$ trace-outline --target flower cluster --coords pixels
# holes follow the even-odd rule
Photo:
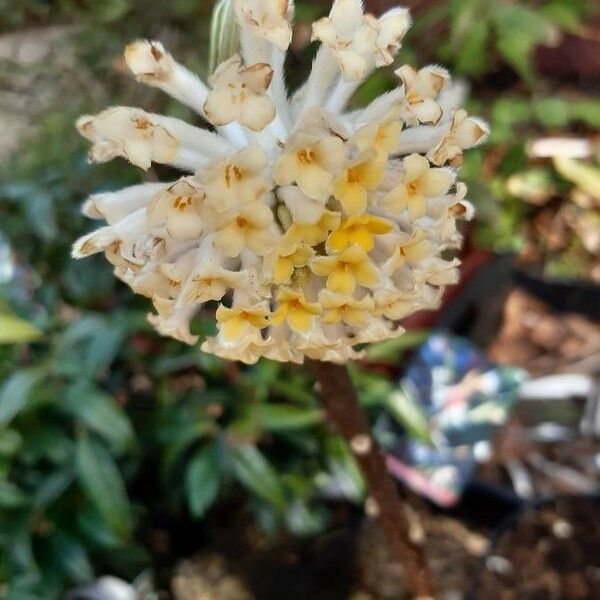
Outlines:
[[[291,96],[286,91],[283,64],[292,34],[292,0],[233,0],[240,33],[240,53],[220,64],[207,85],[172,58],[159,42],[137,41],[125,50],[126,63],[139,81],[159,88],[198,112],[213,127],[204,130],[176,119],[118,106],[79,120],[77,129],[91,142],[90,159],[99,163],[119,156],[146,170],[153,162],[167,164],[184,172],[179,181],[141,184],[115,192],[94,194],[84,205],[84,213],[108,224],[75,242],[74,257],[104,252],[121,280],[153,301],[155,312],[148,318],[160,333],[193,345],[198,339],[190,331],[190,322],[205,303],[216,302],[217,335],[205,341],[202,349],[222,357],[251,363],[263,356],[280,361],[302,362],[305,357],[341,363],[361,355],[355,347],[401,335],[400,320],[417,310],[436,308],[446,285],[457,282],[459,261],[446,258],[448,251],[462,245],[456,221],[472,217],[464,185],[456,180],[463,150],[481,142],[488,132],[485,124],[461,111],[462,90],[441,67],[430,66],[417,70],[407,66],[397,69],[398,87],[354,112],[346,108],[359,86],[376,67],[391,64],[411,21],[405,9],[395,9],[378,18],[364,13],[361,0],[335,0],[329,16],[313,24],[313,39],[321,41],[308,81]]]

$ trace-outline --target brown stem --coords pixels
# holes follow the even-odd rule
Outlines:
[[[366,483],[368,494],[366,505],[367,514],[378,521],[386,537],[392,561],[401,563],[404,567],[408,587],[418,598],[433,598],[433,585],[423,548],[410,539],[408,522],[395,484],[387,470],[384,457],[372,436],[370,426],[366,415],[360,404],[346,367],[329,363],[313,361],[312,366],[320,387],[320,393],[329,421],[346,441],[351,449],[359,465]]]

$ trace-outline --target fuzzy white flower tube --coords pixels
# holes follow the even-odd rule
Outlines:
[[[220,64],[207,83],[178,63],[158,41],[135,41],[124,51],[127,64],[138,81],[156,87],[190,107],[214,126],[210,131],[136,108],[116,107],[78,121],[79,132],[91,141],[90,160],[100,163],[120,156],[145,171],[154,163],[168,164],[183,171],[179,181],[143,184],[115,192],[95,194],[83,205],[86,216],[107,221],[107,225],[76,242],[73,253],[78,258],[102,251],[115,267],[115,274],[136,292],[151,298],[155,311],[149,319],[159,332],[191,344],[198,340],[190,331],[192,320],[206,302],[216,303],[217,335],[203,342],[204,351],[252,364],[262,357],[301,364],[306,358],[341,363],[360,356],[361,346],[403,334],[398,321],[417,310],[436,308],[445,287],[457,282],[459,261],[446,259],[447,251],[462,245],[457,223],[474,215],[463,185],[457,179],[463,151],[484,141],[488,126],[458,107],[463,93],[441,66],[398,68],[398,87],[353,113],[345,110],[353,94],[374,69],[391,65],[411,22],[407,10],[398,7],[379,18],[364,13],[361,0],[334,0],[329,16],[313,24],[313,38],[321,42],[307,83],[291,95],[285,87],[284,58],[292,36],[293,3],[288,0],[232,0],[240,36],[239,52]]]

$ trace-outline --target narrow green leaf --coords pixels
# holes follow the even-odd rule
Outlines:
[[[211,21],[209,56],[209,73],[213,73],[219,64],[228,59],[239,50],[239,29],[234,11],[233,0],[218,0],[213,10]]]
[[[218,442],[214,441],[198,451],[192,459],[187,469],[186,476],[186,491],[189,507],[191,512],[194,517],[198,518],[202,517],[215,500],[218,494],[220,483],[220,468],[219,461]]]
[[[353,502],[358,503],[364,499],[366,491],[364,480],[354,457],[350,451],[345,441],[340,436],[329,436],[325,443],[326,462],[332,482],[333,486],[342,493],[344,497]]]
[[[432,444],[427,416],[421,407],[412,395],[405,390],[393,392],[389,397],[387,403],[387,407],[392,416],[406,429],[410,436],[426,444]]]
[[[2,312],[0,315],[0,344],[18,344],[32,342],[42,337],[43,333],[35,327],[11,312]]]
[[[286,501],[283,488],[276,472],[264,456],[256,447],[249,445],[245,445],[235,449],[233,455],[233,461],[234,471],[237,478],[248,490],[270,503],[278,510],[283,511],[286,506]]]
[[[123,539],[127,538],[132,528],[132,520],[131,509],[122,477],[114,461],[105,448],[85,434],[78,439],[76,454],[79,479],[84,490],[90,500],[96,507],[116,535]]]
[[[74,539],[61,531],[55,529],[50,538],[50,543],[54,553],[60,564],[68,575],[77,583],[85,583],[91,580],[94,576],[94,572],[84,547]]]
[[[43,371],[39,369],[29,369],[16,372],[6,380],[4,384],[0,389],[0,425],[5,426],[15,417],[25,409],[35,386],[39,383],[43,375]]]
[[[291,431],[311,427],[320,423],[323,421],[323,412],[318,409],[305,408],[288,405],[277,405],[272,404],[259,406],[257,412],[262,426],[268,430],[275,431]]]
[[[102,437],[114,448],[119,451],[123,450],[129,446],[134,439],[134,432],[128,417],[109,395],[95,388],[88,382],[80,382],[70,388],[63,406],[70,413]]]

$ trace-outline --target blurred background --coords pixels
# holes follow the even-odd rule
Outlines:
[[[363,483],[347,448],[325,425],[309,373],[266,361],[247,369],[159,337],[144,320],[150,306],[117,283],[101,257],[75,262],[70,257],[71,242],[94,227],[78,211],[91,192],[114,189],[169,174],[160,166],[145,174],[120,161],[98,166],[87,165],[85,144],[72,127],[77,116],[120,103],[194,120],[188,110],[130,78],[121,55],[124,45],[138,37],[161,40],[181,62],[206,77],[211,0],[0,0],[0,598],[15,600],[164,598],[199,599],[402,598],[401,581],[387,566],[380,539],[362,520]],[[463,173],[479,215],[467,232],[462,284],[449,293],[440,312],[411,316],[406,336],[373,348],[351,372],[409,506],[415,536],[424,536],[442,598],[563,598],[600,599],[600,405],[600,11],[596,0],[405,0],[416,21],[396,62],[444,65],[470,85],[468,110],[489,120],[493,132],[487,145],[466,153]],[[308,70],[315,47],[310,42],[310,22],[328,13],[329,2],[299,0],[297,25],[289,60],[290,86],[296,86]],[[397,84],[391,68],[372,76],[353,100],[358,106]],[[194,329],[209,334],[211,317],[199,315]],[[372,0],[368,9],[377,14],[395,3]]]

